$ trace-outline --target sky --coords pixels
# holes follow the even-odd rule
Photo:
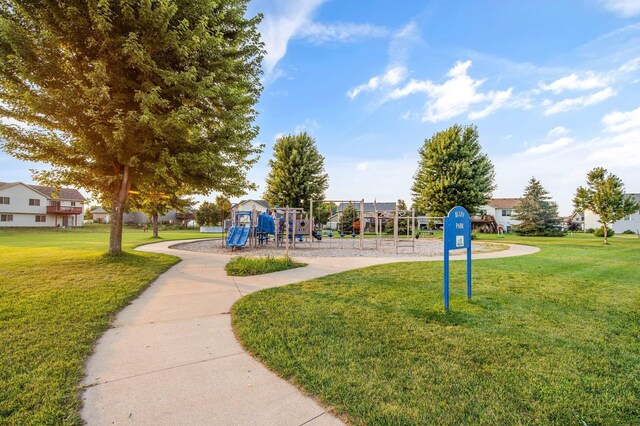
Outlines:
[[[263,92],[257,108],[260,133],[254,143],[266,145],[260,160],[248,175],[260,188],[242,198],[261,198],[275,139],[283,134],[307,131],[315,138],[331,181],[325,196],[332,199],[379,201],[411,200],[411,183],[418,164],[418,151],[426,139],[456,123],[477,125],[483,149],[495,166],[497,188],[493,197],[520,197],[530,177],[536,177],[559,205],[562,216],[573,212],[571,199],[577,187],[585,184],[587,171],[603,166],[623,180],[628,192],[640,193],[640,0],[577,0],[521,2],[482,0],[451,1],[315,0],[256,0],[250,3],[247,15],[264,14],[259,30],[267,53],[263,63]],[[30,165],[0,154],[0,181],[30,181]]]

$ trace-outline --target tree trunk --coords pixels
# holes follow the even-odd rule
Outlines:
[[[152,216],[153,232],[153,236],[154,238],[158,238],[158,214],[156,211]]]
[[[124,209],[128,196],[128,192],[131,185],[131,181],[129,171],[129,167],[125,165],[123,172],[122,179],[114,184],[114,190],[112,200],[112,218],[110,228],[109,251],[110,254],[122,254],[122,242],[123,220]]]
[[[607,224],[605,223],[603,223],[604,240],[604,242],[605,246],[607,243]]]

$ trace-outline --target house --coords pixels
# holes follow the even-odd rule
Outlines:
[[[372,203],[366,202],[364,204],[365,232],[373,231],[375,227],[375,218],[377,214],[381,218],[381,222],[385,223],[392,218],[396,208],[396,202],[376,202]],[[355,201],[353,202],[343,202],[338,204],[335,212],[330,216],[328,224],[329,228],[336,230],[339,228],[343,212],[350,203],[355,210],[355,214],[353,216],[353,221],[357,220],[360,214],[360,201]],[[349,220],[352,219],[348,217],[345,219]]]
[[[520,221],[513,219],[514,211],[520,206],[521,198],[495,198],[488,201],[488,203],[480,208],[479,216],[472,216],[472,227],[482,232],[495,232],[499,227],[506,232],[511,232],[512,227],[520,223]]]
[[[173,209],[158,217],[158,223],[188,225],[195,217],[195,212],[191,209],[189,209],[184,212],[180,212],[175,209]],[[123,223],[131,225],[143,225],[151,221],[151,218],[142,212],[128,212],[123,214]],[[111,219],[111,214],[102,207],[98,207],[90,212],[95,223],[110,223]]]
[[[20,182],[9,183],[0,181],[0,226],[5,227],[74,227],[83,225],[85,197],[76,189],[68,188],[57,189],[53,187],[27,184]]]
[[[258,214],[264,212],[268,212],[269,208],[269,204],[263,200],[254,200],[248,199],[250,200],[243,200],[231,206],[231,212],[244,211],[253,211],[254,208]]]
[[[110,213],[107,211],[102,207],[97,207],[97,208],[89,212],[89,214],[91,214],[93,222],[96,223],[102,223],[106,224],[110,223]]]
[[[563,219],[564,225],[566,229],[571,230],[579,230],[583,231],[585,228],[584,222],[585,218],[584,212],[580,212],[576,211],[571,215]]]
[[[619,220],[608,226],[616,233],[621,233],[625,231],[630,230],[636,233],[640,230],[640,211],[636,211],[636,212]],[[603,226],[599,221],[599,216],[590,210],[586,210],[584,213],[584,225],[585,229],[596,229]],[[636,202],[640,202],[640,193],[625,194],[633,197]]]

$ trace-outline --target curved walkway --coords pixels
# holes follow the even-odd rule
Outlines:
[[[252,277],[228,277],[223,269],[230,256],[174,250],[169,247],[180,242],[172,241],[143,246],[137,250],[178,255],[183,261],[163,274],[138,298],[118,314],[112,325],[99,340],[87,364],[83,395],[82,418],[90,425],[136,424],[145,425],[338,425],[343,423],[312,399],[302,394],[296,387],[277,376],[245,352],[234,336],[229,309],[243,295],[265,288],[284,285],[364,266],[403,261],[416,261],[416,258],[306,258],[307,267]],[[474,260],[531,254],[540,250],[530,246],[510,245],[509,249],[498,252],[474,255]],[[442,260],[442,256],[423,260],[435,261]]]

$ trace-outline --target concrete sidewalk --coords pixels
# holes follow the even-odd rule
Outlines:
[[[365,266],[402,261],[416,261],[416,258],[305,258],[308,267],[253,277],[228,277],[223,269],[230,256],[174,250],[168,247],[179,242],[173,241],[143,246],[138,250],[177,255],[183,260],[161,276],[138,298],[118,314],[112,326],[100,339],[87,363],[84,382],[82,418],[90,425],[134,424],[155,425],[338,425],[343,423],[312,399],[304,395],[294,386],[272,373],[243,350],[233,334],[229,310],[241,296],[261,289],[278,286]],[[535,253],[539,249],[532,247],[511,245],[508,251],[474,255],[474,259],[515,256]],[[438,257],[423,260],[442,260]]]

